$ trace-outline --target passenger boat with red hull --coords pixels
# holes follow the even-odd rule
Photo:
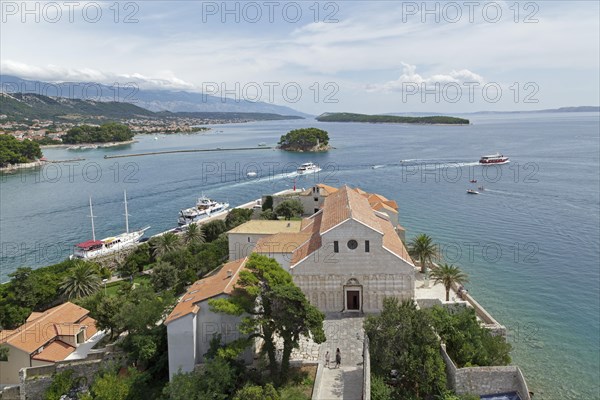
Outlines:
[[[496,154],[483,156],[480,158],[479,163],[481,165],[496,165],[505,164],[510,162],[509,158],[498,153],[496,153]]]

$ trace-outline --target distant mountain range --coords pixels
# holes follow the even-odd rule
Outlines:
[[[184,117],[223,120],[269,120],[298,119],[303,117],[266,113],[220,112],[191,112],[173,113],[168,111],[154,112],[135,105],[123,102],[108,102],[57,97],[52,97],[30,93],[0,93],[0,114],[6,115],[10,120],[41,119],[79,121],[141,119],[160,119],[178,117]]]
[[[37,94],[55,97],[63,97],[71,99],[80,99],[107,102],[121,102],[130,103],[142,108],[156,112],[164,111],[179,112],[226,112],[249,113],[262,113],[310,117],[310,115],[300,112],[289,107],[276,105],[263,102],[253,102],[245,100],[235,101],[235,99],[217,97],[200,93],[177,90],[155,90],[137,89],[137,87],[123,85],[119,87],[89,82],[47,82],[24,79],[9,75],[0,75],[0,91],[11,93],[20,92]]]

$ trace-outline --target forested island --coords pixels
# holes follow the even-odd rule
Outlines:
[[[71,128],[67,132],[62,138],[62,142],[68,144],[93,143],[122,142],[128,141],[133,139],[134,135],[130,128],[126,125],[115,123],[106,123],[98,126],[83,125]]]
[[[300,129],[296,129],[289,132],[285,135],[282,135],[278,144],[280,149],[288,151],[311,152],[325,151],[330,150],[328,133],[323,130],[315,128],[304,128]]]
[[[436,116],[416,117],[387,115],[373,115],[350,113],[325,113],[315,118],[317,121],[324,122],[354,122],[377,123],[399,123],[422,124],[439,124],[462,125],[467,125],[471,122],[467,119],[445,116]]]
[[[42,157],[42,153],[39,144],[29,140],[18,141],[14,136],[4,134],[0,136],[0,167],[5,167],[10,164],[16,164],[32,162]]]

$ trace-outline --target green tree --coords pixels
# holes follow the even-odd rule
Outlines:
[[[464,273],[457,267],[453,265],[448,265],[446,263],[436,268],[432,269],[430,276],[433,278],[435,283],[440,283],[444,285],[446,292],[446,301],[449,301],[449,293],[451,288],[453,284],[460,285],[469,282],[468,276]]]
[[[281,398],[279,394],[275,388],[270,383],[264,386],[260,386],[248,384],[242,388],[238,390],[232,400],[280,400]]]
[[[60,288],[62,292],[68,299],[85,297],[90,295],[97,291],[100,285],[100,279],[97,272],[97,268],[84,261],[79,261],[78,265],[73,268],[70,275],[62,281]]]
[[[299,200],[295,199],[288,199],[279,204],[275,209],[275,213],[279,216],[283,216],[286,220],[290,220],[293,217],[301,216],[304,211],[302,204]]]
[[[212,310],[242,317],[241,332],[248,335],[249,339],[259,337],[264,341],[263,350],[267,355],[272,378],[277,385],[281,385],[287,381],[289,369],[289,361],[292,349],[298,347],[301,336],[310,336],[317,343],[321,343],[326,340],[323,328],[324,314],[308,302],[303,292],[293,283],[291,275],[280,266],[274,259],[253,253],[247,262],[244,270],[240,271],[240,276],[233,294],[227,298],[213,299],[208,302]],[[277,363],[275,340],[276,335],[283,340],[283,348],[281,364]]]
[[[181,245],[179,237],[175,233],[171,232],[166,233],[153,239],[151,244],[153,248],[153,256],[158,259],[170,252],[177,250]]]
[[[431,265],[432,261],[438,254],[437,247],[433,242],[432,238],[426,234],[420,234],[411,240],[408,246],[409,254],[413,257],[418,259],[421,267],[421,273],[426,273],[427,271],[428,265]]]
[[[183,236],[184,243],[188,244],[193,243],[201,243],[205,242],[204,232],[202,230],[197,224],[191,223],[186,226]]]
[[[383,378],[377,375],[371,375],[371,400],[392,400],[392,394],[393,392],[392,387],[387,384]]]
[[[263,204],[262,205],[262,211],[271,210],[272,210],[273,206],[273,196],[268,195],[268,196],[265,197],[265,200]]]
[[[101,291],[100,293],[99,300],[94,310],[90,310],[90,314],[96,321],[98,329],[110,331],[110,338],[114,337],[115,333],[120,333],[123,329],[119,327],[119,321],[117,317],[122,306],[122,299],[117,296],[105,296]]]
[[[260,219],[267,220],[278,220],[277,215],[273,210],[269,209],[266,210],[261,212],[260,215]]]
[[[437,306],[427,310],[431,317],[432,325],[445,343],[448,353],[458,367],[506,365],[511,362],[510,353],[511,347],[503,336],[495,336],[486,328],[482,326],[477,319],[475,312],[472,308],[462,307],[456,309],[451,312],[443,307]]]
[[[178,270],[174,266],[167,262],[159,261],[154,264],[152,271],[151,280],[153,287],[156,292],[160,292],[172,288],[177,283],[178,277]]]
[[[295,151],[300,150],[310,150],[317,146],[327,146],[329,139],[328,134],[326,131],[316,128],[302,128],[300,129],[296,129],[289,132],[285,135],[281,136],[280,140],[278,144],[282,149]]]
[[[74,373],[73,369],[68,369],[59,373],[55,373],[52,378],[52,382],[44,394],[44,398],[47,400],[59,400],[71,390],[75,384]]]
[[[202,225],[202,229],[204,233],[207,242],[211,242],[215,240],[223,233],[227,231],[227,227],[225,221],[218,219],[206,223],[206,224]]]
[[[398,373],[394,387],[394,398],[410,399],[414,398],[423,399],[445,392],[446,386],[445,366],[439,350],[439,342],[432,328],[429,316],[424,312],[417,309],[413,300],[400,302],[395,298],[385,298],[381,315],[367,317],[364,323],[365,331],[370,340],[370,350],[372,373],[382,377],[388,377],[391,370],[397,370]]]
[[[233,228],[242,224],[250,220],[253,213],[253,209],[238,208],[234,208],[226,215],[225,222],[228,230],[233,229]]]
[[[176,373],[163,390],[163,396],[169,400],[202,400],[206,399],[217,400],[221,400],[230,399],[235,390],[238,381],[240,377],[233,366],[226,360],[218,357],[208,360],[202,371],[196,371],[188,373]]]

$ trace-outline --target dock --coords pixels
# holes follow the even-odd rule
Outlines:
[[[156,155],[182,153],[209,152],[236,151],[264,150],[275,149],[275,147],[262,146],[260,147],[229,148],[200,149],[193,149],[171,150],[151,152],[139,153],[124,154],[116,155],[105,155],[104,158],[107,159],[119,158],[134,157]]]
[[[193,222],[193,224],[202,225],[209,222],[220,219],[225,219],[229,212],[234,208],[239,208],[252,209],[256,205],[261,204],[261,199],[259,198],[237,206],[228,209],[212,215],[199,221]],[[176,227],[163,232],[161,232],[148,238],[158,237],[170,232],[177,234],[183,233],[183,229]],[[297,192],[301,192],[305,189],[298,188],[296,189],[286,189],[282,191],[272,194],[273,196],[288,194]]]

